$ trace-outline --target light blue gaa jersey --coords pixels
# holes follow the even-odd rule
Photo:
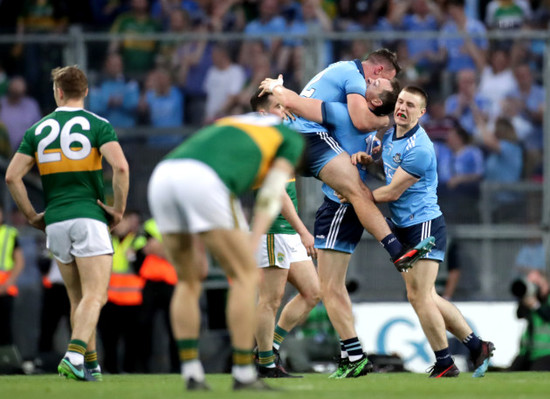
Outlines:
[[[438,204],[437,191],[438,180],[437,173],[437,163],[433,144],[424,129],[418,124],[401,138],[395,138],[395,127],[387,131],[382,142],[382,155],[387,184],[391,183],[395,172],[399,166],[408,173],[420,179],[405,191],[398,200],[389,203],[392,221],[399,227],[407,227],[437,218],[442,214]]]
[[[377,132],[367,133],[362,132],[355,128],[348,113],[347,104],[338,102],[323,102],[322,106],[323,124],[346,152],[351,155],[359,151],[364,151],[366,146],[365,141],[366,137],[371,134],[375,134]],[[340,201],[331,187],[324,183],[322,189],[325,195],[333,201],[339,203]],[[358,168],[361,179],[364,181],[367,175],[366,169],[358,164]]]
[[[303,97],[319,99],[328,102],[334,102],[347,103],[347,94],[356,94],[365,95],[367,86],[362,65],[360,60],[354,60],[352,61],[342,61],[334,63],[330,65],[315,76],[308,82],[300,94]],[[295,121],[288,121],[288,125],[297,131],[303,133],[327,132],[327,129],[318,123],[312,122],[298,116]]]

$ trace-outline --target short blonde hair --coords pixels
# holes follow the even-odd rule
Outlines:
[[[51,75],[53,83],[56,87],[61,89],[67,98],[76,99],[85,97],[88,86],[88,81],[84,72],[75,65],[73,66],[59,67],[52,70]]]

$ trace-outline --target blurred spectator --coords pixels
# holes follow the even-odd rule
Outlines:
[[[113,23],[116,18],[122,13],[128,11],[129,7],[128,5],[129,1],[127,0],[89,0],[90,9],[91,9],[93,23],[92,28],[99,30],[108,29]]]
[[[103,344],[103,369],[109,373],[135,372],[140,371],[140,353],[137,349],[142,343],[140,331],[139,318],[143,301],[142,290],[144,283],[143,279],[138,276],[133,264],[136,259],[136,251],[145,244],[137,236],[140,226],[140,217],[139,213],[127,210],[122,220],[112,231],[113,253],[113,265],[108,290],[108,300],[101,312],[98,324],[98,331]]]
[[[205,112],[205,122],[209,123],[220,116],[220,112],[230,96],[238,94],[244,85],[245,79],[245,74],[244,69],[240,65],[233,63],[230,57],[229,51],[223,43],[214,45],[212,52],[212,57],[213,65],[208,69],[204,83],[204,87],[207,94]]]
[[[485,22],[486,26],[490,29],[500,30],[511,29],[521,29],[532,17],[532,11],[529,2],[525,0],[492,0],[486,5]]]
[[[119,54],[114,53],[108,55],[104,67],[104,75],[100,84],[90,90],[89,102],[89,109],[93,112],[109,120],[113,127],[122,127],[124,128],[136,126],[137,108],[140,94],[139,87],[136,81],[128,80],[124,77],[122,58]]]
[[[241,32],[244,30],[246,23],[245,13],[240,0],[210,0],[209,15],[209,25],[212,32]]]
[[[54,99],[51,95],[51,83],[49,79],[45,79],[44,75],[49,77],[49,72],[54,68],[62,64],[62,45],[47,43],[18,43],[14,49],[14,54],[20,57],[19,71],[23,71],[23,75],[29,85],[29,94],[39,100],[42,105],[46,104],[46,109],[55,107]],[[17,33],[21,38],[26,34],[63,34],[66,30],[68,21],[63,3],[52,0],[29,0],[24,2],[17,20]]]
[[[192,0],[152,0],[151,9],[151,16],[166,28],[168,26],[172,13],[177,10],[182,10],[192,19],[203,19],[207,17],[206,12],[203,8],[201,3],[205,3],[204,2]]]
[[[173,83],[169,72],[164,69],[157,69],[149,73],[148,84],[139,102],[138,111],[143,114],[147,114],[151,125],[155,127],[178,127],[183,125],[184,101],[182,93]]]
[[[11,147],[9,134],[7,128],[0,118],[0,157],[4,158],[5,160],[9,159],[12,153],[12,149]]]
[[[204,120],[206,97],[206,91],[204,85],[207,72],[212,65],[212,45],[205,39],[193,41],[187,41],[181,44],[174,52],[172,58],[172,65],[178,86],[182,88],[186,100],[185,113],[185,122],[196,126],[201,124]],[[207,27],[204,21],[199,20],[192,22],[192,33],[207,33]]]
[[[517,137],[515,130],[510,120],[504,117],[498,117],[494,125],[494,130],[489,129],[486,123],[479,120],[482,118],[476,118],[481,131],[484,145],[486,149],[490,152],[486,160],[485,175],[485,179],[489,181],[502,182],[514,182],[519,181],[521,177],[523,160],[522,149]]]
[[[543,87],[535,82],[532,69],[528,63],[521,63],[514,68],[514,75],[519,88],[516,92],[510,93],[510,97],[514,100],[510,108],[514,113],[513,122],[517,129],[515,120],[519,119],[529,127],[527,136],[521,138],[526,151],[525,176],[531,176],[535,173],[542,173],[543,133],[543,118],[545,107],[545,91]]]
[[[8,225],[4,223],[4,211],[0,206],[0,244],[2,248],[2,256],[0,259],[0,318],[2,325],[0,329],[0,346],[6,345],[10,345],[14,344],[12,327],[14,299],[18,294],[17,280],[25,265],[24,255],[18,240],[18,230],[14,227]]]
[[[521,338],[519,353],[508,370],[513,371],[550,371],[550,284],[545,272],[545,250],[542,243],[529,243],[521,248],[516,259],[516,267],[518,276],[511,286],[512,293],[518,298],[517,318],[527,320],[527,326]]]
[[[445,10],[449,19],[441,26],[441,34],[465,35],[460,37],[442,37],[439,42],[439,56],[446,65],[445,69],[453,74],[464,69],[476,69],[481,70],[485,64],[486,52],[488,45],[485,37],[486,29],[482,22],[467,16],[465,12],[465,0],[447,0]]]
[[[9,83],[9,79],[7,74],[2,64],[0,62],[0,97],[4,96],[7,92],[8,87]]]
[[[44,256],[39,262],[39,268],[43,275],[42,282],[43,287],[42,306],[40,316],[40,330],[38,346],[38,353],[37,365],[43,372],[57,372],[57,368],[59,360],[59,356],[63,355],[62,351],[58,353],[55,349],[54,340],[56,332],[63,326],[62,320],[65,320],[67,331],[70,327],[70,304],[66,289],[59,268],[55,259],[49,256]]]
[[[479,184],[483,177],[484,173],[484,159],[483,154],[480,148],[472,144],[472,136],[467,133],[457,122],[452,130],[451,129],[447,138],[447,144],[453,153],[452,166],[452,176],[447,182],[447,189],[453,194],[466,196],[476,200],[479,193]]]
[[[505,183],[511,183],[520,181],[522,175],[523,165],[523,150],[518,140],[516,132],[510,120],[504,117],[497,118],[492,129],[487,124],[482,117],[477,116],[476,119],[481,135],[485,149],[489,152],[485,164],[485,180],[490,182]],[[521,196],[516,192],[504,189],[501,189],[493,193],[490,199],[490,203],[492,207],[492,211],[498,210],[503,216],[510,217],[522,217],[517,211],[516,203],[522,200]]]
[[[492,105],[490,101],[477,92],[477,78],[475,70],[471,69],[463,69],[458,72],[456,77],[457,81],[457,92],[448,97],[445,102],[446,115],[452,116],[458,120],[463,128],[470,134],[477,138],[480,136],[474,116],[475,112],[479,112],[483,117],[487,118]]]
[[[241,114],[243,113],[250,112],[250,99],[258,89],[261,82],[268,76],[272,76],[269,57],[265,53],[255,58],[251,77],[248,80],[245,85],[238,94],[229,97],[222,109],[222,114],[227,115]]]
[[[479,84],[478,93],[485,98],[489,99],[492,103],[490,114],[493,118],[501,114],[502,101],[508,93],[518,91],[517,83],[515,78],[509,61],[509,57],[506,51],[495,42],[495,48],[492,49],[489,56],[489,64],[484,67],[482,71]]]
[[[5,97],[0,98],[0,120],[4,123],[7,128],[13,152],[17,150],[26,130],[41,118],[41,113],[38,104],[36,100],[26,95],[27,89],[27,85],[23,77],[17,76],[11,79],[8,87],[8,91]]]
[[[287,32],[293,34],[309,34],[313,36],[333,31],[332,30],[332,23],[323,9],[321,5],[321,0],[304,0],[302,7],[296,6],[287,8],[286,13],[282,13],[287,21]],[[285,81],[292,81],[298,86],[302,86],[304,78],[303,73],[304,59],[304,48],[302,39],[285,39],[280,53],[277,59],[276,69],[285,75]],[[325,41],[323,46],[316,53],[317,58],[316,62],[326,66],[332,62],[333,52],[331,41]]]
[[[175,38],[174,40],[163,41],[160,46],[160,50],[156,60],[157,67],[161,67],[171,69],[172,65],[172,60],[177,49],[186,42]],[[176,34],[183,34],[192,30],[191,21],[187,13],[181,9],[177,9],[172,11],[170,15],[167,33]]]
[[[160,32],[160,26],[149,14],[149,9],[148,0],[131,0],[131,10],[120,15],[113,24],[110,31],[114,34],[124,34],[129,36],[120,39],[116,39],[111,42],[109,48],[109,53],[120,52],[123,58],[126,75],[131,78],[140,80],[144,78],[145,74],[154,66],[155,58],[158,49],[156,40],[140,38],[143,34]]]
[[[282,36],[286,33],[286,23],[284,18],[279,15],[278,3],[277,0],[260,0],[259,11],[259,17],[245,25],[244,33],[249,35],[268,34],[278,34]],[[276,53],[277,55],[281,45],[281,38],[275,39],[263,39],[266,47],[269,50],[271,59],[276,59]],[[248,42],[244,42],[242,47],[242,51],[248,51],[246,47]]]
[[[410,32],[412,33],[411,37],[406,40],[407,52],[412,64],[418,68],[420,73],[425,72],[431,74],[438,61],[438,43],[436,38],[420,38],[414,37],[414,32],[437,31],[440,25],[444,20],[442,11],[433,1],[427,0],[407,0],[403,1],[394,1],[394,6],[390,15],[390,23],[395,29]]]

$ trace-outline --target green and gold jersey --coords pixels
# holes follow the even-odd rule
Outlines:
[[[303,151],[304,141],[301,135],[295,131],[282,125],[279,118],[272,116],[260,116],[256,114],[248,114],[243,116],[228,117],[219,120],[214,124],[199,131],[167,155],[164,159],[194,159],[205,163],[215,171],[231,192],[238,196],[251,189],[260,187],[274,159],[278,157],[285,158],[293,165],[297,164]]]
[[[98,198],[104,202],[104,190],[102,164],[102,156],[99,149],[105,143],[118,140],[116,134],[108,121],[81,108],[60,107],[42,119],[26,131],[18,152],[34,157],[41,177],[46,206],[45,219],[46,224],[77,218],[90,218],[107,222],[106,214],[96,202]]]
[[[296,232],[287,220],[283,216],[282,214],[279,214],[274,221],[269,230],[266,234],[297,234]],[[296,211],[298,211],[296,190],[296,186],[295,179],[291,179],[287,185],[286,191],[293,203]]]

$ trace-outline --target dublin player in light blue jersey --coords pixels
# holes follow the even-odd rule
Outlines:
[[[318,250],[318,269],[323,300],[332,323],[341,338],[342,356],[338,369],[330,377],[337,378],[352,378],[366,374],[370,367],[357,337],[349,295],[345,286],[345,279],[350,257],[361,237],[365,224],[361,222],[361,215],[358,208],[365,212],[363,199],[358,196],[358,203],[352,206],[340,204],[331,187],[338,189],[327,180],[322,178],[326,184],[323,189],[328,196],[316,214],[315,229],[315,246]],[[274,94],[277,100],[286,107],[316,123],[324,125],[317,141],[308,139],[309,144],[313,146],[309,154],[319,155],[315,160],[324,158],[325,162],[321,169],[321,178],[326,168],[330,170],[329,176],[337,181],[345,180],[356,185],[355,189],[371,193],[362,181],[356,167],[352,165],[348,152],[352,153],[364,147],[366,134],[356,129],[349,114],[345,103],[324,103],[318,99],[302,97],[279,85],[271,85],[275,81],[267,79],[262,86]],[[364,97],[369,108],[378,112],[390,113],[394,107],[394,100],[383,100],[384,93],[390,91],[399,92],[397,82],[381,78],[370,80]],[[406,255],[417,259],[432,247],[429,239]],[[368,200],[374,206],[366,212],[367,217],[382,217],[369,195]],[[323,143],[341,151],[337,154],[333,151],[320,152]],[[385,236],[393,239],[395,244],[401,245],[384,222],[387,232]],[[306,138],[311,135],[305,134]]]
[[[431,371],[430,377],[456,377],[459,373],[449,351],[446,330],[452,333],[468,347],[475,369],[473,377],[483,377],[494,349],[493,343],[481,340],[472,330],[456,307],[436,293],[435,286],[439,263],[443,261],[446,247],[446,225],[438,204],[437,190],[437,163],[433,144],[425,131],[418,123],[419,119],[426,111],[427,95],[421,88],[414,86],[407,86],[400,93],[394,111],[395,126],[387,131],[382,138],[382,156],[387,185],[373,191],[375,202],[388,202],[391,213],[390,224],[397,237],[405,244],[413,245],[430,235],[435,237],[435,248],[416,263],[414,268],[402,275],[406,285],[408,298],[416,313],[428,340],[435,354],[436,362]],[[366,152],[352,154],[352,162],[357,163],[369,163],[372,159]]]

